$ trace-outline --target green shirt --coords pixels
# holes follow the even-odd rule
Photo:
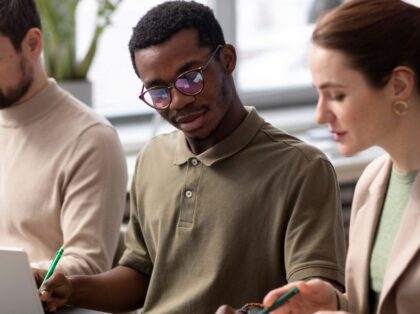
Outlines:
[[[143,309],[144,313],[170,314],[214,314],[221,304],[230,304],[237,309],[249,302],[261,302],[267,292],[290,281],[320,276],[342,283],[344,278],[345,243],[340,204],[339,190],[332,165],[320,151],[277,129],[263,120],[253,108],[238,128],[229,136],[200,155],[195,155],[189,150],[183,133],[177,131],[154,138],[147,144],[138,158],[131,193],[131,215],[126,238],[126,250],[119,263],[151,276],[148,291]]]
[[[373,247],[370,264],[370,286],[372,297],[372,302],[371,307],[374,313],[378,303],[380,293],[382,289],[383,281],[387,266],[388,258],[395,240],[399,228],[400,222],[407,204],[413,183],[417,175],[417,171],[406,174],[399,173],[394,167],[392,171],[377,231]]]

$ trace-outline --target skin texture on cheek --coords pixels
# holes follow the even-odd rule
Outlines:
[[[20,64],[19,68],[20,72],[18,76],[20,77],[18,83],[14,86],[8,89],[4,88],[0,88],[0,109],[4,109],[12,106],[20,100],[28,91],[33,80],[33,71],[28,65],[24,58],[20,58]]]
[[[219,127],[223,126],[223,122],[225,118],[226,114],[229,110],[229,107],[231,103],[231,100],[227,98],[228,94],[229,94],[227,86],[227,80],[224,75],[221,80],[220,84],[217,88],[215,100],[213,103],[208,104],[210,113],[215,115],[212,121],[209,121],[209,127],[206,133],[202,136],[194,138],[192,139],[199,140],[204,140],[212,135],[212,134],[217,132]],[[213,106],[215,108],[210,108]]]

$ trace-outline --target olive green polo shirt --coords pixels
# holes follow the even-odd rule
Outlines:
[[[248,108],[249,113],[243,122],[232,134],[203,153],[195,155],[190,151],[183,133],[178,131],[154,138],[146,145],[138,158],[131,193],[131,215],[126,237],[127,248],[119,263],[151,276],[143,311],[147,313],[213,314],[220,304],[229,304],[237,308],[248,302],[261,301],[268,291],[291,281],[317,276],[325,277],[344,284],[345,239],[342,221],[338,186],[332,165],[320,151],[283,132],[264,121],[255,110]]]

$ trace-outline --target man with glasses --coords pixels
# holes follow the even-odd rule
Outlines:
[[[324,155],[314,148],[275,128],[260,117],[254,108],[243,106],[236,91],[232,75],[236,62],[236,52],[232,45],[226,44],[219,24],[208,7],[195,2],[169,1],[153,8],[142,18],[134,29],[129,46],[134,68],[143,84],[139,98],[146,104],[157,110],[161,116],[179,130],[152,138],[138,157],[131,192],[131,214],[126,237],[126,250],[117,267],[105,274],[65,278],[57,273],[44,287],[42,298],[51,309],[66,303],[107,311],[120,311],[143,307],[143,313],[214,313],[220,304],[226,303],[239,307],[248,301],[260,301],[268,291],[289,281],[320,277],[342,286],[345,246],[338,188],[333,168]]]

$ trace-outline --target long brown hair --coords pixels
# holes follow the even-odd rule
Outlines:
[[[362,72],[372,86],[378,88],[382,87],[387,83],[394,68],[401,65],[409,66],[416,74],[417,86],[420,91],[420,8],[399,0],[349,0],[320,18],[312,35],[312,43],[325,48],[338,50],[346,55],[349,59],[352,67]]]

